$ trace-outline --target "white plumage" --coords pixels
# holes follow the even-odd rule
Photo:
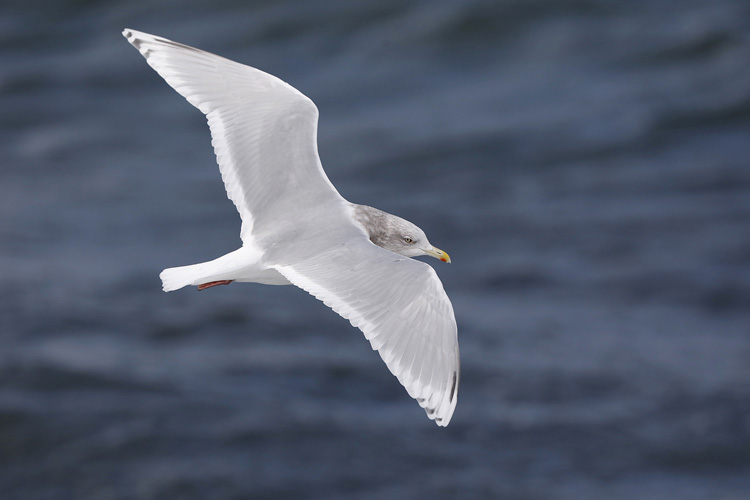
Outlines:
[[[452,306],[433,268],[409,257],[428,254],[449,262],[447,254],[432,246],[419,228],[404,220],[369,207],[352,204],[342,198],[324,173],[317,151],[317,109],[313,102],[288,84],[264,72],[170,40],[127,29],[122,33],[167,83],[207,116],[214,148],[227,194],[240,212],[242,248],[212,261],[164,270],[161,275],[165,292],[191,285],[205,287],[234,281],[273,284],[293,284],[312,294],[360,329],[391,371],[438,425],[447,426],[456,407],[459,373],[457,330]]]

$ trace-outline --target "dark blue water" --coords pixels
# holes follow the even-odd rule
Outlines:
[[[750,499],[750,5],[745,1],[618,1],[612,0],[280,2],[102,1],[3,2],[0,21],[0,497],[13,500],[144,499],[477,499]],[[320,109],[320,153],[329,177],[345,197],[410,218],[454,258],[450,267],[432,260],[455,306],[462,352],[462,382],[456,414],[448,429],[437,428],[396,382],[359,332],[304,292],[290,287],[243,285],[162,294],[158,274],[162,268],[212,259],[239,246],[239,219],[224,193],[203,116],[169,88],[119,34],[126,27],[152,32],[253,65],[285,79],[314,100]]]

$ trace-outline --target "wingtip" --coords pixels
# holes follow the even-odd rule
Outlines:
[[[138,32],[134,30],[127,28],[125,28],[122,32],[122,34],[125,38],[131,45],[136,46],[137,38],[137,34]]]
[[[122,35],[126,38],[126,40],[138,49],[140,42],[147,41],[157,41],[159,37],[156,37],[147,33],[128,28],[126,28],[122,31]]]
[[[425,411],[429,419],[433,420],[439,427],[446,427],[450,422],[454,413],[457,403],[457,398],[459,379],[459,370],[455,369],[451,375],[449,384],[445,387],[445,391],[439,397],[437,393],[432,396],[427,398],[419,397],[415,398],[420,405]],[[438,401],[434,401],[433,397],[438,397]]]

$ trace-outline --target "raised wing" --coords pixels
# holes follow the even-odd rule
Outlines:
[[[228,196],[235,204],[242,219],[241,237],[246,244],[274,233],[273,224],[278,224],[280,216],[289,220],[302,219],[310,207],[346,203],[330,182],[321,166],[317,149],[317,108],[311,100],[280,79],[254,68],[163,38],[127,29],[122,33],[132,45],[137,48],[151,66],[180,94],[207,116],[214,148]]]
[[[427,264],[394,254],[370,243],[364,235],[344,244],[334,245],[322,250],[317,248],[312,253],[314,257],[303,260],[294,257],[291,264],[271,265],[292,283],[313,295],[360,329],[410,395],[426,410],[428,417],[442,427],[448,424],[456,407],[459,378],[459,354],[456,323],[452,306],[435,271]]]

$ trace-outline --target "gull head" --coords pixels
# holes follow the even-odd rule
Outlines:
[[[427,255],[447,263],[451,262],[450,256],[445,252],[433,246],[429,241],[423,230],[411,222],[396,216],[368,206],[360,205],[354,205],[354,211],[355,219],[362,224],[370,239],[375,245],[400,255],[412,257]]]

